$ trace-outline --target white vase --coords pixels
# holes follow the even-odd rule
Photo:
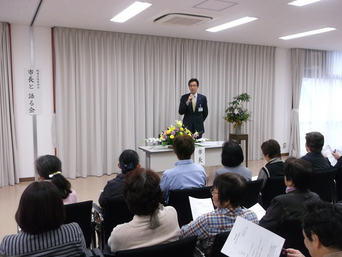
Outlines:
[[[237,125],[239,126],[236,126],[235,130],[235,134],[241,134],[241,125]]]

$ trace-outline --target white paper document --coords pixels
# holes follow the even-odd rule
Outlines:
[[[258,220],[262,220],[261,219],[265,214],[266,212],[264,208],[258,203],[256,203],[256,204],[249,208],[249,210],[251,210],[257,215],[258,219]]]
[[[189,196],[189,201],[193,219],[194,220],[196,219],[203,214],[206,213],[212,212],[214,209],[213,204],[211,198],[208,198],[200,199]]]
[[[262,227],[241,217],[237,217],[233,227],[221,251],[221,252],[230,257],[279,257],[284,243],[285,239]]]
[[[202,165],[205,165],[205,148],[203,147],[195,147],[194,154],[194,163],[204,166]]]
[[[330,146],[331,145],[326,145],[322,150],[322,154],[328,158],[332,166],[336,166],[334,165],[338,162],[337,161],[333,155],[331,154],[333,151]]]

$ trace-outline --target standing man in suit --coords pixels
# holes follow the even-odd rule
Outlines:
[[[204,122],[208,115],[208,109],[206,96],[197,93],[199,86],[199,81],[195,78],[191,78],[188,83],[190,93],[186,94],[181,97],[179,108],[179,114],[182,115],[184,114],[183,123],[192,133],[199,132],[199,138],[201,138],[203,133],[205,132],[204,127]]]

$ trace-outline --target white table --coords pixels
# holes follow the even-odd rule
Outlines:
[[[146,156],[146,168],[151,169],[154,171],[159,172],[164,171],[173,167],[178,160],[178,159],[174,151],[166,146],[158,145],[153,145],[149,146],[138,146],[139,149],[145,152]],[[223,141],[209,141],[201,143],[196,143],[196,147],[205,147],[205,166],[216,166],[221,165],[221,157],[222,147]],[[192,154],[192,160],[194,157]]]

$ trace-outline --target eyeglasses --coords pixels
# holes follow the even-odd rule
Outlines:
[[[211,187],[210,192],[212,194],[218,194],[218,192],[214,191],[213,187],[212,189]]]

